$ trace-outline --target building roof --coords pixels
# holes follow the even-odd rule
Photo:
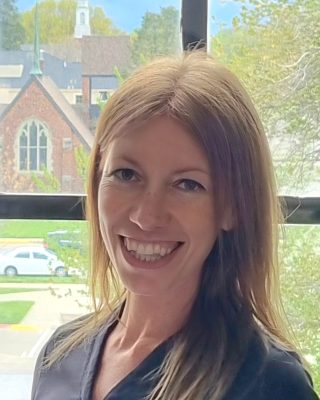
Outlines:
[[[2,72],[0,75],[0,87],[21,88],[26,84],[30,77],[30,72],[32,68],[33,58],[33,53],[30,51],[0,51],[0,65],[2,68]],[[43,51],[42,55],[43,61],[43,74],[51,77],[51,78],[60,89],[66,89],[70,88],[81,89],[82,81],[81,74],[82,76],[81,63],[69,63]],[[20,73],[17,74],[18,69]]]
[[[61,116],[67,123],[78,138],[85,146],[89,150],[93,144],[93,135],[83,121],[79,117],[76,112],[59,90],[59,89],[50,77],[44,76],[40,77],[36,76],[31,76],[28,81],[16,97],[4,110],[1,117],[3,119],[10,109],[12,109],[19,100],[19,99],[32,83],[35,82],[43,91],[46,96],[52,104],[58,111]]]
[[[54,56],[66,62],[71,63],[76,62],[81,63],[81,42],[79,39],[71,38],[62,43],[48,44],[41,44],[40,48],[45,52]],[[25,44],[27,45],[22,45],[22,50],[27,51],[33,51],[33,45],[29,44]]]
[[[50,76],[51,78],[60,89],[81,89],[82,81],[82,75],[93,77],[92,88],[116,89],[118,84],[115,74],[115,66],[121,70],[127,68],[130,62],[130,57],[131,53],[129,36],[85,36],[80,39],[71,39],[62,44],[41,45],[41,51],[43,75]],[[0,51],[0,87],[6,87],[19,89],[23,87],[29,79],[33,61],[33,47],[30,45],[24,45],[20,51]],[[105,79],[101,80],[103,76]]]
[[[111,76],[95,76],[91,78],[91,88],[100,90],[105,89],[105,90],[109,89],[116,90],[119,86],[119,82],[117,77],[113,75]]]
[[[130,62],[131,51],[130,46],[130,36],[85,36],[81,39],[82,59],[82,74],[88,76],[99,76],[114,75],[115,66],[120,69],[127,68]]]
[[[7,77],[4,73],[0,77],[0,87],[19,88],[25,85],[28,80],[30,76],[30,71],[32,67],[32,58],[33,56],[31,52],[17,51],[8,51],[0,50],[0,65],[3,67],[7,66],[7,68],[11,70],[16,66],[22,66],[21,73],[19,76],[13,76],[12,71],[8,71]]]
[[[58,109],[72,129],[75,134],[89,149],[92,148],[93,142],[93,136],[88,128],[83,121],[79,117],[76,112],[59,90],[59,89],[51,79],[46,76],[41,77],[35,77],[38,84],[46,91],[48,96],[50,99]]]

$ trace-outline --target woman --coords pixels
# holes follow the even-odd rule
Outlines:
[[[93,313],[59,329],[40,354],[35,372],[32,399],[155,400],[262,400],[271,399],[310,400],[317,399],[310,382],[282,327],[276,263],[277,229],[279,210],[276,199],[273,171],[266,137],[253,105],[239,81],[228,71],[202,52],[195,52],[176,58],[159,59],[137,71],[109,100],[100,119],[92,155],[87,206],[92,238],[91,288],[95,309]]]

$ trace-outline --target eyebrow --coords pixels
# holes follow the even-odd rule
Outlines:
[[[210,175],[210,170],[209,172],[204,169],[200,167],[195,166],[191,166],[185,168],[174,171],[174,174],[181,174],[193,172],[197,172],[211,176]],[[122,161],[127,162],[140,169],[141,169],[141,167],[139,163],[133,159],[128,156],[119,156],[114,159],[114,161]]]

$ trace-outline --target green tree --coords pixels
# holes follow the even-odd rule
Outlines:
[[[19,49],[25,38],[25,32],[21,22],[21,18],[17,8],[15,0],[0,0],[0,48],[6,50],[14,50]]]
[[[141,27],[133,32],[131,37],[132,45],[132,57],[133,67],[135,67],[146,62],[159,55],[164,55],[175,54],[179,50],[181,45],[180,34],[180,28],[179,13],[177,9],[171,6],[169,7],[161,8],[160,14],[146,12],[143,18]]]
[[[114,25],[111,19],[107,17],[106,16],[103,9],[102,8],[97,6],[98,7],[90,7],[90,23],[93,36],[94,35],[106,35],[104,36],[118,35],[123,34],[123,32],[114,26]]]
[[[73,36],[74,32],[76,16],[76,8],[77,4],[76,0],[44,0],[38,4],[40,32],[40,41],[42,44],[55,43],[62,43]],[[90,7],[90,22],[92,34],[105,35],[113,35],[121,33],[114,25],[111,19],[107,17],[101,7]],[[32,9],[23,13],[22,17],[23,23],[26,33],[26,41],[32,44],[34,32],[34,18],[35,6]]]
[[[290,186],[302,190],[320,173],[317,164],[320,152],[320,126],[318,122],[320,118],[320,8],[317,0],[277,0],[250,0],[249,6],[243,6],[240,18],[235,19],[232,29],[220,31],[213,39],[211,49],[214,55],[233,70],[245,84],[251,93],[259,110],[271,142],[276,144],[280,141],[285,144],[280,153],[275,146],[275,157],[278,161],[279,167],[277,171],[280,186],[287,190]]]

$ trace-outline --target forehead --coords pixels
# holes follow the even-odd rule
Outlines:
[[[193,134],[178,121],[170,117],[162,116],[148,121],[139,127],[130,128],[130,126],[123,129],[112,137],[103,155],[103,160],[107,161],[118,157],[130,155],[137,157],[143,162],[149,160],[162,158],[164,162],[174,162],[178,164],[182,164],[188,162],[198,163],[208,168],[208,162],[205,153]]]

